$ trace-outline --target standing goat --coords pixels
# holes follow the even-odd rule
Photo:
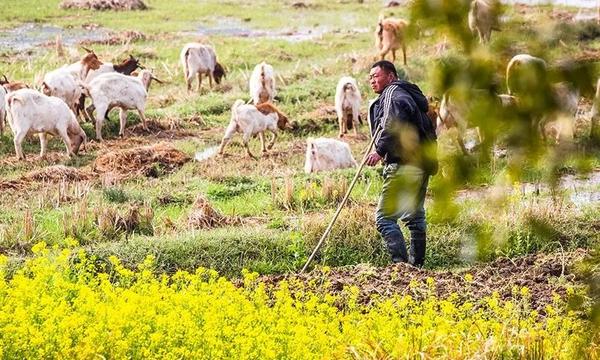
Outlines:
[[[360,118],[361,95],[357,83],[355,79],[351,77],[345,76],[340,79],[337,85],[335,99],[335,108],[337,113],[339,126],[339,137],[343,137],[343,135],[347,133],[348,129],[353,129],[355,135],[357,135],[357,129]]]
[[[474,35],[478,34],[480,43],[483,44],[489,42],[492,30],[499,31],[498,21],[499,9],[500,3],[496,0],[473,0],[470,5],[470,9],[468,15],[468,24],[471,31]]]
[[[379,52],[380,59],[384,60],[387,53],[391,51],[392,55],[392,62],[394,62],[396,57],[395,52],[401,48],[403,53],[403,62],[405,66],[407,64],[406,53],[406,43],[405,34],[408,24],[405,20],[392,18],[385,19],[382,14],[379,18],[375,34],[375,45]]]
[[[254,105],[256,105],[267,102],[271,102],[272,103],[276,94],[275,79],[273,67],[263,61],[263,62],[255,66],[250,78],[249,82],[250,96],[252,97]]]
[[[244,100],[238,99],[233,105],[231,110],[232,112],[231,120],[226,130],[219,149],[219,154],[223,154],[225,147],[233,136],[235,132],[243,133],[243,142],[246,152],[249,157],[256,158],[250,151],[248,144],[250,137],[258,134],[261,141],[261,148],[263,153],[272,148],[275,141],[277,128],[282,130],[286,128],[288,123],[288,118],[270,103],[264,103],[257,105],[244,104]],[[264,132],[268,130],[273,134],[268,146],[265,146]]]
[[[16,155],[20,159],[25,159],[22,146],[23,139],[29,134],[39,133],[41,148],[40,156],[44,157],[47,145],[46,134],[57,135],[61,137],[65,144],[68,157],[77,153],[81,144],[85,144],[86,136],[79,124],[74,114],[69,108],[64,101],[58,98],[47,96],[33,89],[21,89],[8,94],[6,100],[7,108],[10,115],[9,124],[14,134],[14,143]]]
[[[102,142],[102,136],[101,132],[104,119],[112,108],[119,107],[120,127],[119,135],[124,136],[126,120],[126,111],[132,109],[136,109],[140,116],[144,129],[147,130],[146,121],[144,114],[145,105],[148,89],[152,79],[162,83],[162,82],[153,76],[149,70],[142,70],[137,77],[129,76],[118,73],[108,73],[102,74],[91,81],[88,85],[84,85],[84,93],[91,98],[96,111],[96,138]]]
[[[180,59],[184,72],[184,76],[187,86],[187,90],[191,92],[191,85],[194,77],[197,73],[198,81],[197,91],[201,90],[202,74],[207,75],[209,79],[209,84],[211,88],[213,79],[218,84],[220,84],[221,80],[226,75],[223,66],[217,62],[216,54],[214,50],[211,46],[198,43],[188,43],[183,48],[180,55]]]

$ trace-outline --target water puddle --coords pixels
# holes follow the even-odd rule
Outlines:
[[[560,181],[558,185],[558,192],[564,194],[564,198],[571,202],[575,208],[580,209],[589,205],[600,205],[600,171],[597,170],[589,174],[587,178],[579,178],[573,175],[564,176]],[[501,186],[491,186],[482,189],[468,190],[462,190],[457,193],[457,200],[494,198],[516,192],[514,188]],[[527,196],[542,193],[549,194],[550,190],[549,186],[545,184],[533,183],[522,183],[518,190],[522,196]]]
[[[214,25],[199,24],[195,31],[187,32],[182,33],[185,35],[208,36],[243,37],[256,38],[279,39],[291,42],[297,42],[313,40],[321,37],[328,32],[337,31],[325,26],[287,28],[272,30],[257,29],[246,26],[242,20],[234,18],[226,18],[224,17],[215,19]],[[368,28],[358,28],[350,31],[354,33],[369,32]]]
[[[95,28],[94,29],[76,28],[67,29],[50,25],[28,23],[15,28],[6,30],[0,30],[0,50],[18,52],[30,50],[45,44],[54,42],[57,35],[61,35],[63,44],[70,46],[76,45],[82,41],[101,41],[107,39],[109,35],[107,30]]]
[[[213,146],[200,151],[196,152],[194,157],[195,161],[203,161],[208,159],[216,155],[218,150],[219,146]]]

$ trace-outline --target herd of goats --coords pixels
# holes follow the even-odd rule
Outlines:
[[[120,127],[119,135],[124,136],[127,110],[137,110],[143,126],[147,130],[144,112],[148,90],[152,81],[162,82],[131,56],[120,64],[101,62],[93,51],[83,48],[88,52],[77,62],[46,73],[38,91],[21,82],[9,82],[5,76],[0,82],[0,129],[2,132],[6,117],[14,136],[15,153],[19,159],[25,159],[21,144],[28,134],[39,134],[42,158],[46,152],[47,142],[46,135],[60,136],[64,141],[69,157],[76,154],[87,139],[78,119],[82,119],[95,122],[96,139],[102,142],[102,126],[111,108],[119,108]],[[222,155],[226,146],[236,132],[242,134],[244,148],[248,156],[253,157],[248,144],[251,137],[258,135],[263,153],[273,147],[278,129],[289,128],[288,118],[273,104],[276,93],[275,74],[272,66],[263,61],[255,67],[249,80],[249,87],[252,103],[236,100],[231,109],[231,120],[225,131],[219,150]],[[214,47],[199,43],[188,43],[181,51],[180,58],[188,91],[192,91],[192,83],[197,76],[199,91],[203,76],[207,76],[212,89],[213,81],[219,84],[226,75],[224,67],[218,63]],[[357,166],[347,143],[336,139],[320,138],[308,138],[305,171],[309,172]],[[360,121],[361,95],[356,80],[348,75],[338,81],[335,98],[335,106],[339,124],[339,136],[343,137],[351,129],[356,133]],[[406,50],[405,33],[408,22],[400,19],[379,17],[375,34],[378,57],[384,59],[389,52],[394,62],[396,50],[403,49],[403,63],[406,64]],[[509,94],[497,96],[502,105],[511,106],[517,103],[519,95],[513,84],[519,84],[518,77],[523,73],[546,71],[546,61],[526,54],[513,56],[507,67],[506,81]],[[438,130],[456,127],[458,145],[466,152],[462,137],[468,125],[465,107],[452,99],[450,95],[444,94],[437,108],[432,110],[435,115]],[[469,27],[482,44],[489,41],[492,30],[498,27],[497,10],[491,0],[473,0],[468,15]],[[580,93],[567,86],[556,83],[554,87],[561,111],[575,115]],[[265,132],[271,132],[271,139],[265,144]],[[91,106],[85,107],[86,97],[91,100]],[[600,97],[600,81],[596,96]]]

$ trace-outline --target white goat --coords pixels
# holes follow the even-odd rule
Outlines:
[[[468,15],[468,25],[473,34],[477,34],[479,37],[480,43],[484,43],[489,42],[492,30],[499,30],[498,21],[499,3],[494,0],[473,0],[470,5],[470,9]]]
[[[517,54],[508,62],[506,73],[506,82],[507,90],[509,95],[514,95],[532,88],[544,81],[546,77],[546,63],[543,59],[532,56],[528,54]]]
[[[357,135],[357,130],[360,117],[361,95],[356,80],[348,75],[340,79],[337,85],[335,99],[335,108],[337,113],[339,126],[339,137],[343,137],[343,135],[347,133],[348,129],[353,129],[355,135]]]
[[[42,85],[42,92],[48,96],[54,96],[62,99],[74,113],[77,113],[77,107],[82,93],[80,83],[80,81],[73,77],[71,72],[67,68],[63,67],[52,71],[46,74],[44,77]]]
[[[14,143],[16,155],[20,159],[26,159],[22,149],[22,142],[28,134],[39,134],[41,149],[40,156],[45,157],[47,143],[46,134],[57,135],[61,137],[65,144],[68,157],[77,153],[81,144],[85,144],[86,136],[73,113],[62,99],[50,97],[32,89],[21,89],[8,94],[6,101],[8,111],[10,115],[9,123],[14,135]]]
[[[219,154],[223,154],[225,147],[233,136],[235,132],[243,133],[243,143],[248,156],[254,158],[249,149],[248,143],[251,136],[258,134],[261,141],[261,146],[263,153],[272,148],[275,141],[277,128],[282,130],[286,128],[288,121],[287,117],[274,106],[270,103],[264,103],[257,105],[244,104],[244,100],[238,99],[233,105],[231,110],[232,112],[231,120],[226,130],[219,149]],[[272,137],[267,147],[265,145],[264,132],[268,130],[272,133]]]
[[[225,71],[221,64],[218,63],[215,51],[211,46],[198,43],[188,43],[183,48],[180,55],[180,59],[184,72],[184,76],[187,86],[188,91],[191,91],[191,87],[194,76],[197,74],[198,80],[197,92],[201,90],[202,74],[207,75],[209,79],[209,84],[211,88],[213,79],[218,84],[220,84],[222,78],[225,77]]]
[[[358,166],[353,156],[349,145],[343,141],[327,138],[307,138],[307,145],[304,169],[306,173],[329,170],[353,167]]]
[[[147,96],[147,91],[150,85],[151,80],[161,81],[155,78],[149,70],[142,70],[137,77],[129,76],[118,73],[108,73],[102,74],[95,78],[88,84],[84,86],[84,93],[91,98],[96,111],[96,138],[102,142],[102,136],[101,131],[104,119],[110,110],[115,107],[120,107],[120,128],[119,135],[124,136],[127,110],[136,109],[140,116],[144,129],[147,130],[146,121],[144,114],[145,104]]]
[[[263,61],[263,62],[255,66],[249,81],[250,95],[252,97],[254,105],[256,105],[267,102],[273,102],[276,92],[275,79],[273,67]]]

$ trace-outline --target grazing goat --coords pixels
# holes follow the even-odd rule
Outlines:
[[[468,15],[468,24],[471,31],[474,35],[478,35],[480,43],[483,44],[489,42],[492,30],[499,31],[498,20],[499,8],[500,4],[495,0],[473,0],[470,5],[470,9]]]
[[[147,130],[146,121],[144,114],[145,105],[148,89],[152,80],[162,83],[163,82],[153,76],[149,70],[142,70],[137,77],[129,76],[118,73],[107,73],[99,75],[88,84],[83,86],[85,95],[91,98],[96,111],[96,138],[102,142],[102,136],[101,131],[104,120],[110,110],[115,107],[120,107],[120,128],[119,135],[124,136],[126,120],[126,111],[132,109],[136,109],[140,116],[144,129]]]
[[[276,94],[275,77],[273,67],[263,61],[263,62],[255,66],[251,75],[249,82],[250,95],[253,100],[253,105],[258,105],[262,103],[268,102],[272,103]]]
[[[180,55],[180,59],[184,72],[184,76],[187,86],[187,90],[191,92],[193,78],[197,73],[198,81],[197,91],[201,90],[202,74],[207,75],[209,79],[209,84],[212,89],[213,83],[213,78],[217,85],[221,83],[222,78],[226,76],[225,71],[222,65],[218,63],[215,51],[211,46],[198,43],[188,43],[183,48]]]
[[[244,100],[238,99],[233,105],[231,110],[232,112],[231,120],[226,130],[219,149],[219,154],[223,154],[225,147],[233,136],[235,132],[243,133],[243,142],[246,152],[249,157],[255,158],[250,151],[248,144],[250,137],[258,134],[261,141],[262,152],[264,153],[273,147],[276,137],[277,128],[282,130],[286,128],[288,123],[288,118],[271,103],[263,103],[258,105],[244,104]],[[264,132],[268,130],[272,133],[272,137],[267,147],[265,145]]]
[[[508,62],[506,73],[506,86],[509,95],[517,95],[540,86],[546,79],[547,74],[546,69],[546,63],[543,59],[532,56],[528,54],[517,54]]]
[[[379,52],[380,59],[384,60],[387,53],[391,51],[392,55],[392,62],[394,62],[396,57],[395,52],[401,48],[403,53],[403,62],[405,66],[407,64],[406,55],[406,45],[405,32],[408,24],[405,20],[392,18],[384,19],[383,15],[379,17],[379,19],[375,34],[375,45]]]
[[[543,140],[547,140],[549,132],[558,144],[561,138],[571,138],[573,133],[573,125],[579,99],[579,90],[566,83],[560,83],[550,84],[546,62],[542,59],[526,54],[520,54],[513,57],[508,63],[506,73],[506,83],[509,94],[519,97],[531,97],[539,100],[530,101],[529,107],[536,113],[532,116],[532,126],[538,129]]]
[[[55,97],[50,97],[32,89],[21,89],[8,94],[6,100],[7,108],[10,115],[9,124],[14,134],[14,143],[16,155],[20,159],[26,159],[21,146],[23,141],[28,134],[39,134],[41,149],[40,156],[44,157],[47,145],[46,134],[57,135],[61,137],[65,144],[68,157],[77,153],[81,144],[85,144],[86,136],[72,111],[63,100]]]
[[[130,76],[137,68],[144,69],[144,68],[139,62],[139,60],[130,55],[128,58],[119,64],[108,63],[104,63],[97,68],[89,71],[84,82],[89,84],[94,78],[102,74],[115,72]],[[76,114],[77,115],[81,112],[88,121],[92,121],[90,114],[93,114],[94,108],[93,104],[86,109],[85,108],[85,95],[81,94],[78,103]]]
[[[361,97],[358,86],[355,79],[351,77],[345,76],[340,79],[337,85],[335,99],[335,108],[337,113],[339,126],[339,137],[343,137],[344,134],[346,134],[348,129],[354,129],[354,135],[357,135],[357,129],[360,118]]]
[[[345,168],[356,167],[357,164],[353,156],[349,145],[343,141],[327,138],[308,138],[304,169],[306,173]]]

